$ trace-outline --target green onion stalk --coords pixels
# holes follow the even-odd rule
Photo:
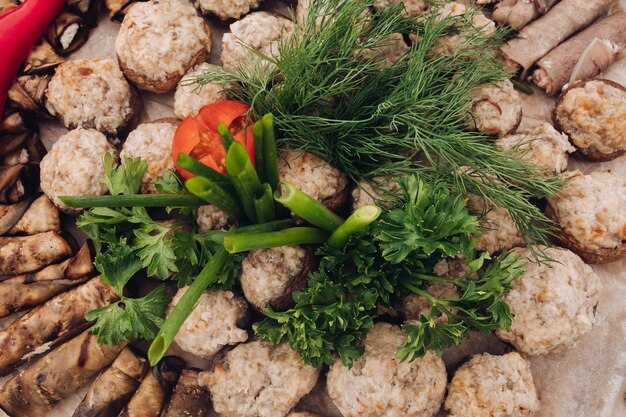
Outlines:
[[[272,190],[270,185],[267,182],[262,185],[264,191],[262,195],[254,200],[255,211],[257,216],[257,223],[264,223],[275,220],[275,210]]]
[[[257,121],[254,125],[252,130],[254,139],[254,151],[256,170],[258,175],[261,182],[266,182],[267,180],[265,169],[265,157],[264,134],[263,125],[262,121]]]
[[[264,115],[261,121],[261,124],[263,132],[263,153],[263,158],[262,162],[265,181],[268,182],[274,191],[278,190],[279,182],[278,160],[276,140],[273,122],[273,115],[270,113]],[[258,167],[259,162],[257,162]]]
[[[226,190],[207,178],[200,176],[196,176],[186,181],[185,186],[190,192],[201,199],[202,199],[204,205],[207,202],[217,207],[228,215],[237,218],[241,218],[242,214],[239,204]]]
[[[274,199],[289,209],[296,215],[310,223],[326,231],[331,233],[344,223],[344,219],[337,215],[315,199],[300,190],[292,184],[287,182],[280,183],[280,189],[274,193]]]
[[[363,231],[380,216],[381,212],[380,208],[374,205],[366,205],[354,211],[354,213],[340,226],[333,232],[327,242],[328,245],[337,248],[342,248],[347,244],[351,235]]]
[[[204,200],[192,195],[175,195],[153,194],[138,194],[134,195],[113,195],[91,196],[59,196],[60,200],[69,207],[83,208],[102,207],[114,208],[121,207],[195,207],[205,204]]]
[[[167,318],[148,350],[148,357],[151,365],[154,366],[162,359],[172,342],[175,336],[184,322],[188,318],[202,294],[217,277],[222,267],[225,263],[229,256],[224,248],[220,248],[216,252],[186,291]]]
[[[329,237],[328,233],[317,228],[309,227],[294,227],[272,232],[248,233],[243,233],[228,234],[224,239],[224,248],[231,254],[243,252],[256,249],[269,248],[291,245],[302,244],[323,244]]]
[[[224,188],[232,188],[228,177],[216,171],[195,159],[187,154],[181,153],[178,157],[177,162],[180,167],[192,173],[192,174],[204,177]]]
[[[235,142],[230,147],[226,156],[226,168],[236,193],[246,215],[251,222],[256,223],[258,220],[255,205],[255,200],[261,196],[264,191],[256,171],[244,146],[240,142]]]

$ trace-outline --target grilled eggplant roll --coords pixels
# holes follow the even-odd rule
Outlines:
[[[44,357],[35,361],[6,383],[0,390],[0,406],[10,417],[44,417],[49,416],[50,410],[62,399],[73,393],[114,360],[125,346],[125,343],[115,346],[99,344],[96,336],[86,331],[75,338],[64,344]]]
[[[23,214],[11,227],[7,232],[10,235],[22,234],[31,235],[52,231],[61,232],[61,223],[58,209],[53,204],[45,195],[42,195],[34,200]],[[4,208],[0,206],[0,214]],[[2,231],[1,222],[0,224],[0,231]]]
[[[71,256],[72,250],[68,242],[56,233],[51,231],[23,237],[0,237],[0,276],[15,275],[38,270],[60,259]]]
[[[84,398],[75,411],[72,417],[115,417],[137,389],[148,368],[148,364],[145,358],[136,354],[127,346],[119,355],[109,368],[96,378],[92,383]]]
[[[23,72],[26,74],[40,74],[52,72],[55,67],[65,60],[57,54],[48,41],[41,37],[36,42],[24,63]]]
[[[94,270],[91,258],[92,254],[88,244],[84,244],[75,256],[61,263],[51,265],[35,273],[16,276],[0,282],[0,319],[14,312],[41,304],[57,294],[69,289],[88,280]]]
[[[161,415],[161,417],[178,417],[182,416],[195,417],[203,417],[211,410],[211,406],[209,398],[209,393],[199,385],[198,380],[199,371],[194,369],[184,369],[175,388],[171,399]]]
[[[121,22],[123,19],[127,9],[134,3],[138,0],[105,0],[105,4],[109,12],[110,17],[114,21]]]
[[[35,164],[21,164],[0,166],[0,204],[10,204],[15,203],[33,194],[37,189],[39,185],[39,167]]]
[[[40,114],[48,114],[44,107],[45,94],[51,75],[24,75],[17,78],[8,91],[8,97],[18,108],[34,112]]]
[[[170,356],[165,358],[146,375],[138,389],[128,404],[119,415],[119,417],[158,417],[165,403],[185,366],[185,362],[181,358]]]
[[[55,297],[24,315],[15,321],[0,333],[0,374],[4,373],[17,363],[28,353],[46,343],[69,334],[87,322],[84,317],[87,312],[107,305],[116,300],[117,296],[111,287],[103,283],[101,279],[97,277],[82,285]]]
[[[82,16],[86,24],[90,27],[95,27],[100,13],[102,2],[101,0],[67,0],[67,7],[78,15]]]
[[[68,10],[62,10],[55,18],[45,31],[44,35],[54,50],[61,55],[67,55],[79,49],[87,40],[89,33],[89,27],[81,16]]]
[[[10,205],[0,205],[0,235],[3,235],[10,231],[20,220],[24,214],[29,208],[32,202],[32,199],[24,200],[18,203]]]

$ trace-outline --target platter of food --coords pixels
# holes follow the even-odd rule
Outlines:
[[[247,417],[620,417],[626,415],[626,191],[626,4],[607,0],[432,2],[420,0],[146,0],[0,0],[0,45],[7,54],[0,72],[0,314],[0,417],[230,416]]]

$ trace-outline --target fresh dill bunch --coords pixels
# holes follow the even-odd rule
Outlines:
[[[563,188],[559,176],[548,177],[533,164],[520,159],[511,152],[500,151],[486,135],[470,130],[472,94],[479,86],[508,78],[495,55],[507,32],[499,29],[489,37],[471,24],[472,11],[463,16],[441,18],[434,7],[420,19],[404,16],[401,5],[372,13],[372,0],[320,0],[311,3],[308,13],[291,37],[280,42],[278,56],[268,56],[255,52],[260,62],[247,62],[232,74],[219,68],[211,68],[196,78],[195,83],[219,82],[227,84],[230,97],[249,103],[254,114],[274,113],[281,144],[314,153],[335,166],[355,181],[380,175],[391,176],[417,171],[425,178],[437,177],[457,194],[477,194],[491,205],[507,209],[523,234],[536,243],[545,243],[553,224],[530,200],[558,193]],[[415,41],[406,55],[393,64],[378,58],[376,51],[389,44],[389,36],[396,33],[413,35]],[[437,55],[435,50],[442,38],[459,32],[465,43],[448,55]]]

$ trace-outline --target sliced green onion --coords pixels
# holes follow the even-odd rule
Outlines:
[[[156,337],[150,346],[148,352],[148,357],[151,365],[154,366],[162,359],[180,328],[185,321],[189,316],[195,307],[202,294],[217,277],[222,267],[228,258],[228,254],[224,248],[219,248],[208,262],[194,281],[188,288],[167,318]]]
[[[220,136],[221,139],[225,150],[228,151],[228,150],[234,141],[235,141],[231,133],[226,126],[222,123],[220,123],[217,127],[217,131]]]
[[[188,207],[193,207],[205,204],[202,200],[195,196],[189,195],[142,194],[135,195],[117,195],[87,196],[59,196],[60,200],[67,206],[80,208],[91,207]]]
[[[255,164],[257,173],[261,182],[265,182],[266,180],[265,168],[264,145],[264,136],[263,125],[261,121],[257,121],[254,125],[252,130],[254,139],[254,146]]]
[[[279,182],[278,160],[276,140],[273,121],[273,115],[270,113],[264,115],[261,121],[263,129],[263,157],[265,181],[269,183],[273,191],[278,190]]]
[[[265,223],[243,226],[232,229],[227,233],[230,235],[234,234],[249,233],[272,232],[288,228],[296,225],[296,222],[292,219],[284,219]]]
[[[378,218],[381,213],[381,209],[374,205],[367,205],[358,209],[339,227],[334,231],[326,243],[334,248],[343,248],[347,243],[351,235],[363,231],[374,221]]]
[[[528,95],[532,95],[534,93],[532,89],[528,86],[517,80],[511,78],[511,82],[515,88],[524,93]]]
[[[290,245],[303,244],[323,244],[328,238],[328,233],[322,230],[311,227],[294,227],[278,231],[259,233],[246,233],[228,234],[224,239],[224,246],[228,252],[232,254],[256,249],[277,247]]]
[[[204,177],[223,187],[226,187],[230,186],[230,182],[227,176],[221,174],[190,156],[186,154],[183,153],[179,154],[177,162],[179,166],[195,175],[203,176]]]
[[[271,187],[268,183],[264,183],[262,186],[264,190],[263,194],[258,198],[254,199],[255,210],[257,218],[257,223],[266,223],[275,220],[275,209],[273,195]]]
[[[236,218],[240,218],[243,214],[239,205],[235,198],[230,195],[226,190],[207,178],[200,176],[196,176],[186,181],[185,186],[191,193],[205,201],[215,206],[227,214]]]
[[[310,223],[331,233],[344,223],[344,219],[337,215],[315,199],[300,190],[292,184],[287,182],[281,182],[279,190],[275,192],[274,199],[289,209],[295,214]]]
[[[260,197],[263,193],[263,189],[255,169],[245,148],[240,142],[234,142],[229,149],[226,158],[226,168],[244,211],[247,216],[253,223],[257,222],[256,212],[254,202],[256,198]]]

